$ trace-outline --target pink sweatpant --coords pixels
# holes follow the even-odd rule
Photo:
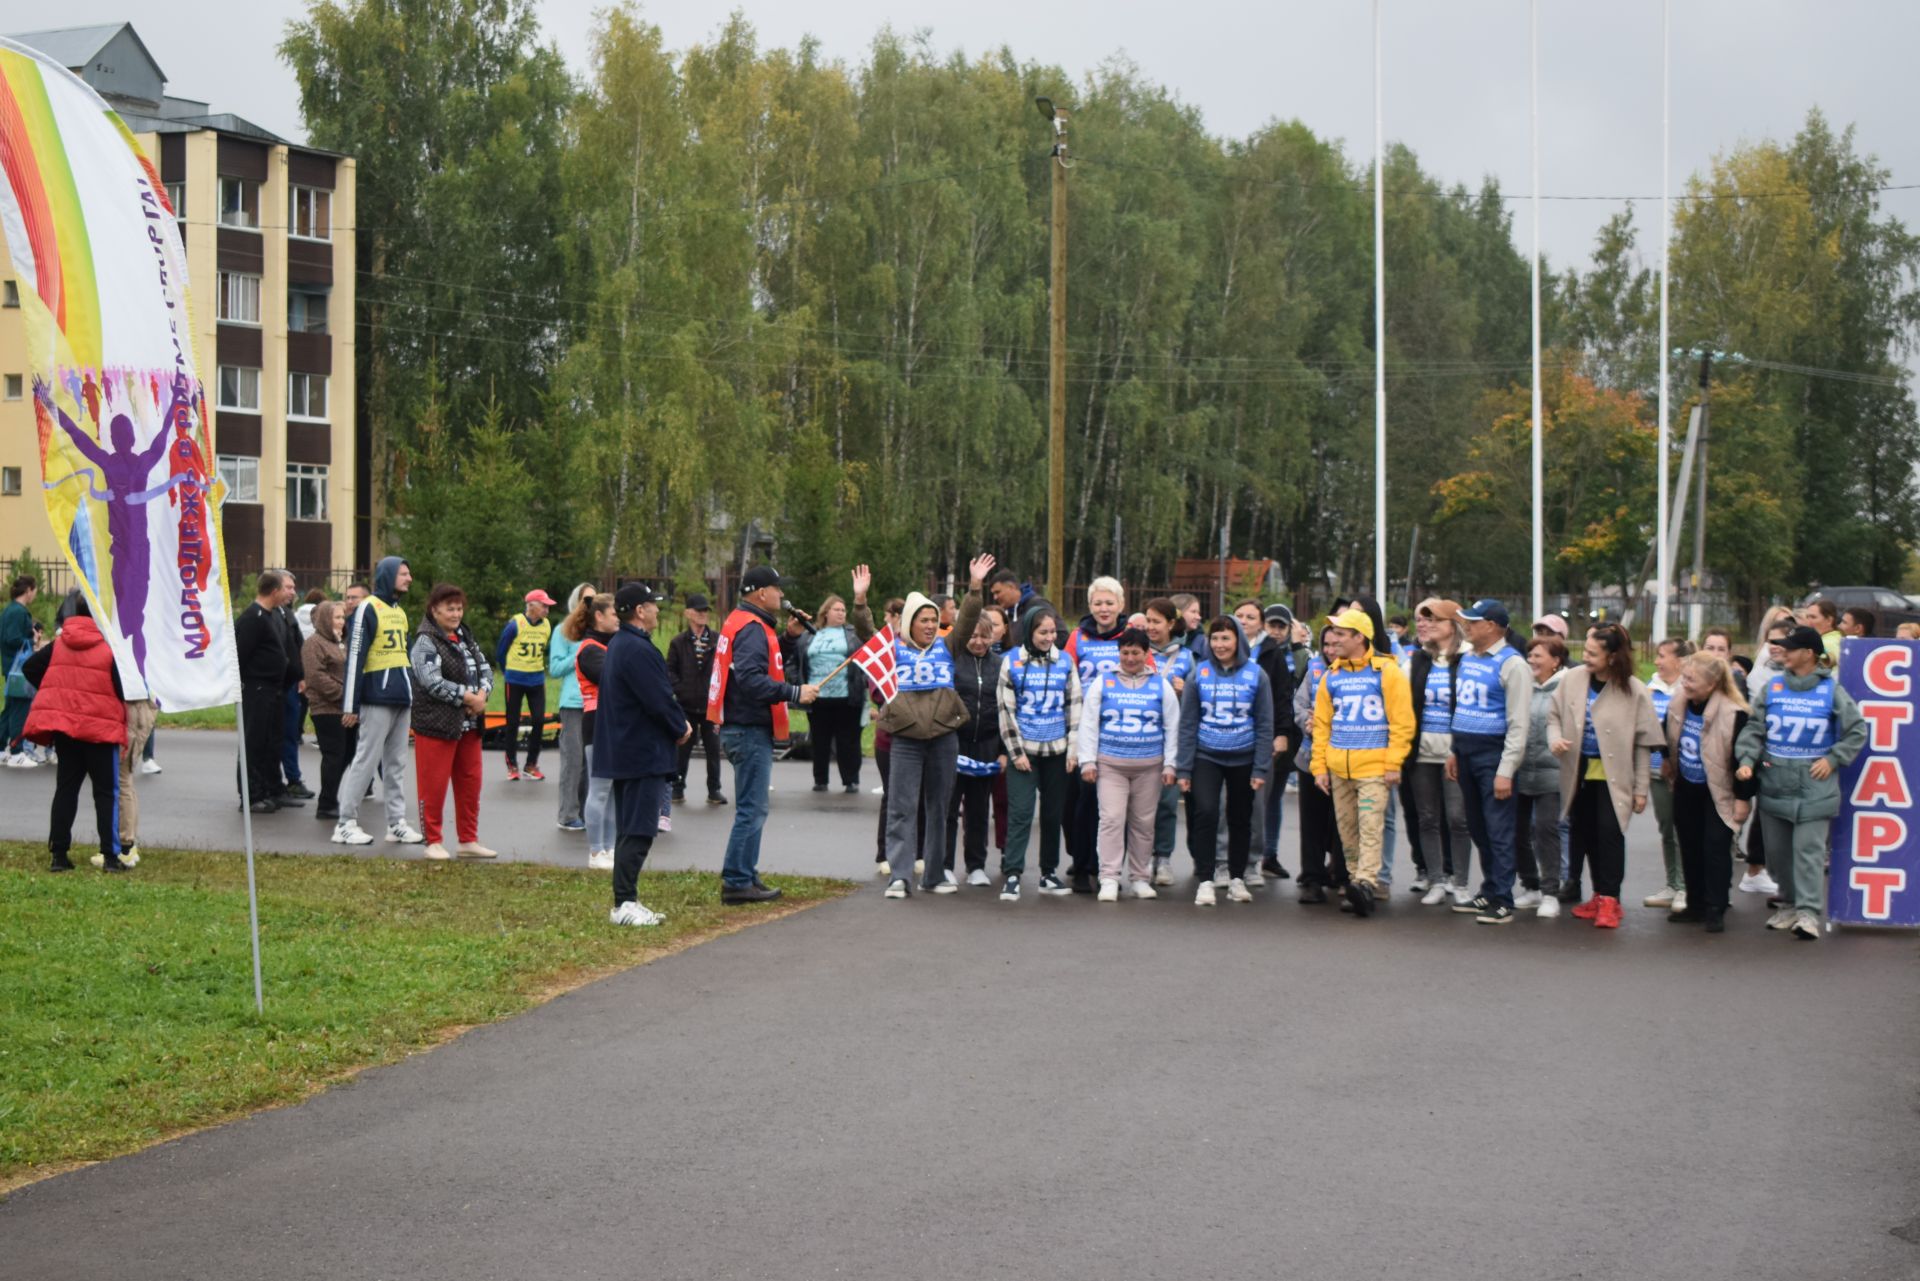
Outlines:
[[[1149,880],[1156,813],[1161,791],[1164,762],[1158,757],[1143,759],[1124,759],[1103,757],[1098,758],[1096,783],[1099,818],[1097,846],[1101,879],[1131,881]],[[1122,876],[1123,850],[1127,873]]]

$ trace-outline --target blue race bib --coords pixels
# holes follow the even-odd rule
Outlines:
[[[1071,670],[1065,660],[1056,662],[1016,662],[1009,669],[1009,681],[1016,695],[1016,724],[1023,739],[1030,743],[1053,743],[1067,736],[1066,706]]]
[[[897,685],[900,692],[915,692],[954,687],[952,655],[945,643],[937,641],[925,651],[916,650],[904,640],[896,639],[894,649]]]
[[[1834,744],[1833,681],[1823,678],[1812,690],[1796,691],[1788,687],[1784,677],[1777,677],[1769,684],[1766,711],[1768,753],[1783,759],[1812,760],[1825,756]]]
[[[1681,777],[1691,783],[1705,785],[1708,780],[1702,753],[1702,742],[1704,734],[1704,720],[1702,714],[1689,708],[1684,717],[1678,752],[1677,767]]]
[[[1328,747],[1339,750],[1375,750],[1387,748],[1389,741],[1389,727],[1385,710],[1380,670],[1370,666],[1362,670],[1336,669],[1327,676],[1327,693],[1333,710]]]
[[[1220,673],[1212,662],[1200,664],[1195,675],[1201,711],[1197,732],[1198,747],[1211,753],[1229,755],[1253,751],[1254,743],[1254,702],[1259,690],[1259,669],[1249,662],[1230,675]]]
[[[1511,646],[1503,646],[1491,654],[1468,653],[1459,658],[1451,728],[1454,733],[1487,736],[1505,736],[1507,725],[1507,708],[1504,687],[1500,679],[1500,670],[1508,658],[1519,656]]]
[[[1123,759],[1162,759],[1165,754],[1165,727],[1162,721],[1163,678],[1154,673],[1139,688],[1128,688],[1118,676],[1101,677],[1099,742],[1098,755]]]

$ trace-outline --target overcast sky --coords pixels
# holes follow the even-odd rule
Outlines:
[[[1370,5],[1363,0],[1216,0],[1216,4],[1007,0],[835,0],[825,5],[739,0],[767,48],[815,35],[830,57],[856,64],[882,24],[929,33],[935,48],[977,54],[1007,44],[1018,58],[1063,66],[1076,76],[1118,54],[1197,107],[1214,133],[1242,136],[1272,119],[1299,118],[1322,136],[1344,139],[1355,156],[1371,150],[1373,111]],[[1857,124],[1860,145],[1893,171],[1892,182],[1920,182],[1913,53],[1920,45],[1920,5],[1895,0],[1673,0],[1673,185],[1743,139],[1789,138],[1814,104],[1837,126]],[[1415,148],[1429,172],[1471,186],[1490,173],[1515,197],[1529,191],[1527,0],[1384,0],[1385,132]],[[1540,5],[1541,192],[1545,195],[1659,195],[1661,0],[1547,1]],[[49,11],[6,0],[0,30],[21,31],[53,24],[20,16],[57,13],[60,26],[132,20],[180,96],[204,99],[291,138],[303,137],[291,75],[273,53],[288,21],[305,13],[305,0],[71,0]],[[1542,247],[1556,263],[1586,259],[1595,230],[1618,203],[1545,201],[1542,213]],[[675,49],[708,39],[732,6],[695,0],[658,0],[642,9]],[[541,26],[578,71],[583,69],[595,0],[540,0]],[[1910,223],[1920,222],[1920,191],[1887,194],[1884,207]],[[1651,247],[1658,223],[1658,201],[1641,206],[1642,245]],[[1516,239],[1524,252],[1531,223],[1524,203],[1516,208]]]

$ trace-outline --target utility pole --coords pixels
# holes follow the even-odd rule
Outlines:
[[[1697,644],[1703,627],[1704,605],[1703,599],[1707,504],[1707,465],[1710,434],[1710,379],[1712,362],[1716,353],[1712,348],[1701,348],[1698,353],[1700,361],[1699,381],[1701,418],[1697,450],[1697,487],[1694,541],[1694,562],[1690,586],[1688,639]]]
[[[1066,452],[1067,228],[1068,112],[1046,97],[1038,97],[1035,104],[1054,129],[1054,142],[1050,152],[1051,218],[1049,469],[1047,595],[1057,609],[1065,606],[1064,528]]]

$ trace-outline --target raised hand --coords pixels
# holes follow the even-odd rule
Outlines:
[[[871,584],[872,576],[869,566],[861,563],[853,568],[851,577],[853,594],[855,603],[864,603]]]
[[[983,589],[987,576],[991,574],[997,563],[996,557],[989,553],[981,553],[969,562],[969,590],[978,591]]]

